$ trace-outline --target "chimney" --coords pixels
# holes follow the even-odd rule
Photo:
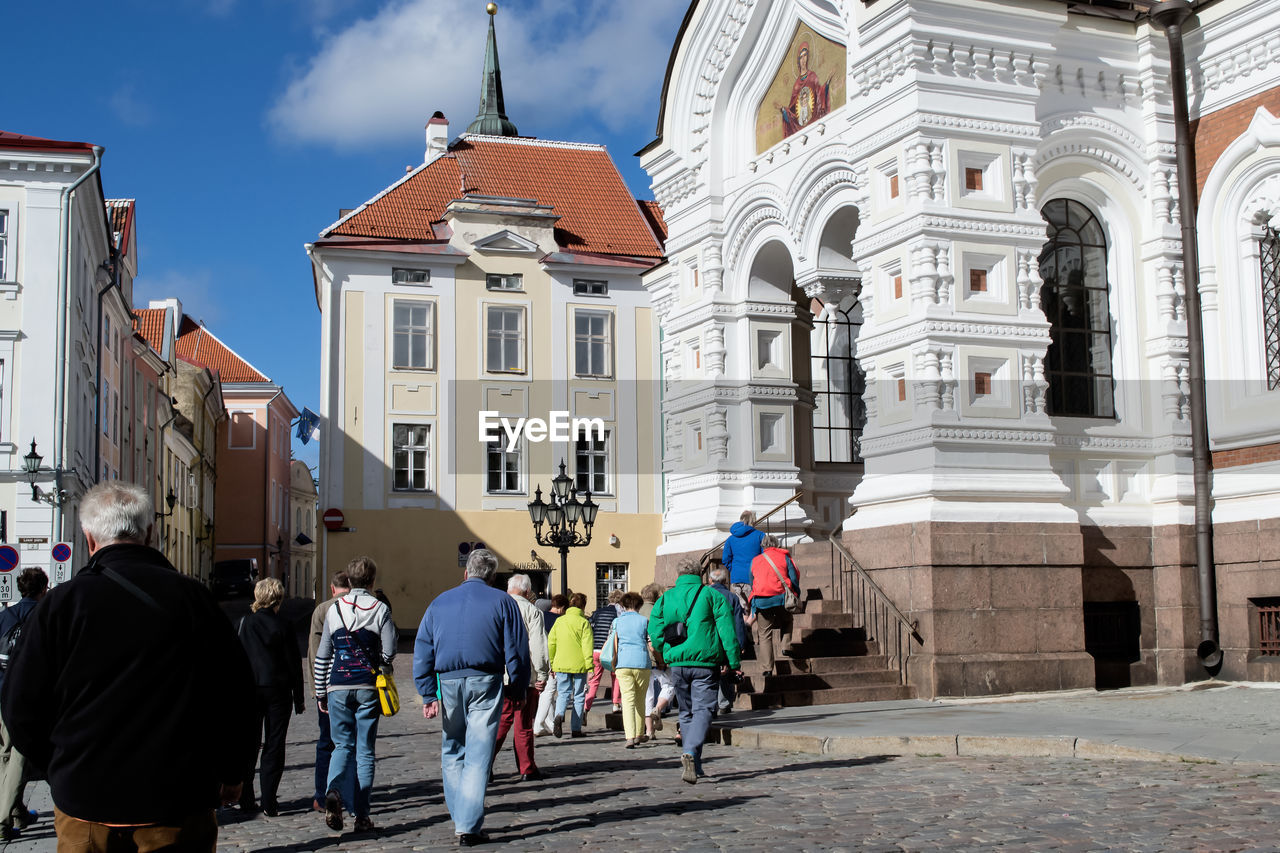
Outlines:
[[[171,320],[173,327],[173,331],[176,339],[178,334],[184,314],[183,307],[180,299],[172,297],[162,300],[151,300],[147,306],[152,309],[169,309],[172,311]]]
[[[442,111],[436,110],[425,126],[426,146],[424,164],[429,164],[447,152],[448,139],[448,122]]]

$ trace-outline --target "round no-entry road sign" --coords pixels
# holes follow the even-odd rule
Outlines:
[[[65,562],[71,559],[72,554],[72,550],[70,545],[66,543],[57,543],[52,550],[52,558],[54,562]]]
[[[9,572],[16,568],[19,562],[19,555],[17,549],[8,545],[0,546],[0,572]]]
[[[334,508],[330,508],[325,511],[322,516],[322,520],[327,530],[332,531],[340,529],[343,525],[345,517],[341,510]]]

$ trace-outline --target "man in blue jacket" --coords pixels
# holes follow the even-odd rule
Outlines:
[[[442,717],[442,776],[445,798],[461,847],[485,843],[489,836],[482,831],[485,798],[503,704],[504,682],[507,697],[518,707],[524,700],[530,677],[529,638],[519,610],[512,597],[490,585],[498,569],[496,556],[484,548],[470,553],[462,585],[438,595],[424,615],[415,640],[414,682],[424,702],[424,718]]]
[[[751,567],[754,558],[762,552],[761,543],[765,533],[752,526],[754,522],[754,514],[748,509],[740,514],[740,521],[733,524],[730,529],[730,537],[723,545],[721,562],[730,572],[730,588],[738,598],[743,609],[748,609],[751,593],[752,576]]]

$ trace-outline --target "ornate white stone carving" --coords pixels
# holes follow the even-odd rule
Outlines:
[[[708,291],[714,295],[723,292],[723,279],[724,267],[720,242],[714,240],[709,242],[704,251],[703,260],[703,281]]]
[[[1190,416],[1190,400],[1189,367],[1187,359],[1175,356],[1165,357],[1161,367],[1162,373],[1161,395],[1164,413],[1167,418],[1174,421],[1188,421]]]
[[[785,219],[780,209],[770,206],[765,206],[754,211],[738,224],[729,245],[729,251],[727,259],[727,268],[733,268],[737,266],[743,246],[756,229],[769,222],[776,222],[780,224],[785,224]]]
[[[714,464],[728,459],[729,432],[727,426],[727,413],[723,407],[715,406],[709,412],[707,418],[707,442],[709,458]]]
[[[705,348],[705,359],[707,375],[712,378],[724,375],[726,366],[726,352],[724,330],[723,325],[717,322],[712,322],[704,334]]]

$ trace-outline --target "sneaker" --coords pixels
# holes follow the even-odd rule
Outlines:
[[[12,811],[11,816],[11,821],[14,827],[20,830],[26,829],[32,824],[39,820],[39,812],[33,809],[28,809],[24,806],[20,806]]]
[[[686,753],[682,753],[682,780],[689,784],[696,784],[698,778],[695,766],[694,756]]]
[[[663,726],[662,719],[660,713],[655,711],[649,715],[651,720],[653,721],[653,727],[655,732],[662,730]]]
[[[637,739],[630,738],[625,741],[624,748],[627,749],[634,749],[637,743]]]
[[[343,806],[341,797],[337,791],[330,791],[326,794],[325,803],[325,825],[332,830],[339,831],[343,829]]]
[[[369,816],[357,817],[354,822],[353,831],[357,833],[366,833],[375,831],[374,823]]]
[[[553,723],[553,734],[555,738],[562,738],[563,734],[563,717],[557,716]]]

